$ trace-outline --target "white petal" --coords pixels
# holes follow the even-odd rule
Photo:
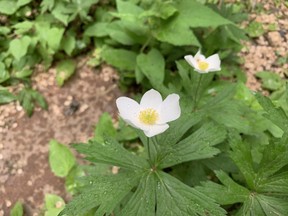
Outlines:
[[[141,109],[150,108],[154,108],[152,109],[158,110],[162,102],[162,97],[160,93],[153,89],[147,91],[143,96],[140,102],[140,105]]]
[[[194,67],[195,69],[197,67],[198,69],[198,65],[196,61],[193,57],[192,55],[188,55],[184,56],[184,58],[190,66]]]
[[[167,124],[164,124],[160,125],[154,125],[149,128],[149,130],[144,131],[144,134],[148,137],[152,137],[156,135],[160,134],[167,130],[169,127],[169,125]]]
[[[116,104],[119,111],[119,115],[129,124],[135,127],[135,123],[138,121],[138,117],[140,109],[140,105],[135,101],[127,97],[120,97],[116,100]]]
[[[215,54],[211,56],[206,59],[207,63],[208,61],[209,67],[209,71],[218,71],[222,69],[220,67],[221,61],[218,54]]]
[[[167,122],[173,121],[179,118],[181,113],[181,109],[179,103],[179,99],[180,99],[179,95],[175,94],[171,94],[167,96],[167,97],[163,102],[161,106],[161,108],[159,112],[159,121],[156,122],[159,124],[163,124]]]
[[[199,60],[204,61],[206,59],[204,55],[201,54],[201,50],[199,49],[197,53],[196,53],[194,57],[195,61]]]

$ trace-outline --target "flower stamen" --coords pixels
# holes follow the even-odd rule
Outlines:
[[[155,109],[149,108],[146,109],[141,111],[140,112],[138,117],[140,122],[147,125],[154,125],[158,119],[159,118],[159,114],[158,113]]]
[[[207,62],[203,61],[198,61],[198,66],[201,71],[206,71],[208,69],[209,65]]]

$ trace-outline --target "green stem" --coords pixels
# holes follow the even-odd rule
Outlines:
[[[150,140],[147,136],[147,141],[148,155],[149,161],[151,164],[151,158],[150,145]]]
[[[198,102],[200,101],[196,99],[198,99],[198,92],[200,85],[200,84],[202,80],[202,76],[204,75],[200,74],[200,78],[199,78],[195,93],[194,102],[194,110],[196,110]]]

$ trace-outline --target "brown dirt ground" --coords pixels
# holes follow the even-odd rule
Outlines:
[[[1,128],[0,137],[0,216],[8,216],[11,208],[17,200],[23,201],[25,208],[25,215],[29,216],[41,214],[41,207],[43,210],[44,196],[45,193],[54,193],[66,199],[70,198],[65,193],[64,183],[63,179],[54,176],[50,169],[48,162],[48,144],[50,139],[54,138],[60,142],[66,144],[73,142],[85,142],[92,134],[94,126],[102,112],[108,112],[115,115],[115,98],[119,96],[120,92],[117,87],[117,77],[111,67],[105,67],[100,71],[96,71],[86,66],[79,68],[75,76],[70,80],[61,88],[54,83],[55,70],[51,69],[46,73],[40,73],[33,77],[34,85],[45,97],[49,105],[48,111],[37,109],[31,118],[27,117],[21,107],[15,103],[0,107],[1,118],[0,121]],[[73,103],[80,104],[77,110],[73,107]]]

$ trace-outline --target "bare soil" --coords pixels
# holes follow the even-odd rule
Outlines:
[[[120,92],[117,87],[117,76],[111,67],[104,67],[101,71],[94,70],[86,66],[77,69],[76,75],[61,88],[55,84],[55,70],[51,69],[46,73],[40,72],[33,77],[34,87],[40,91],[45,97],[49,105],[48,111],[42,110],[38,108],[31,118],[28,117],[17,103],[14,103],[0,107],[1,118],[0,121],[1,128],[0,137],[0,216],[8,216],[11,208],[18,199],[24,203],[25,211],[25,215],[29,216],[36,215],[40,215],[43,210],[44,196],[45,193],[51,193],[59,195],[67,200],[69,198],[65,191],[63,179],[54,176],[50,169],[48,162],[48,146],[49,140],[53,138],[64,144],[68,144],[72,142],[85,142],[92,134],[99,117],[104,112],[108,112],[115,116],[115,98],[120,96]],[[83,65],[80,61],[79,65]]]

